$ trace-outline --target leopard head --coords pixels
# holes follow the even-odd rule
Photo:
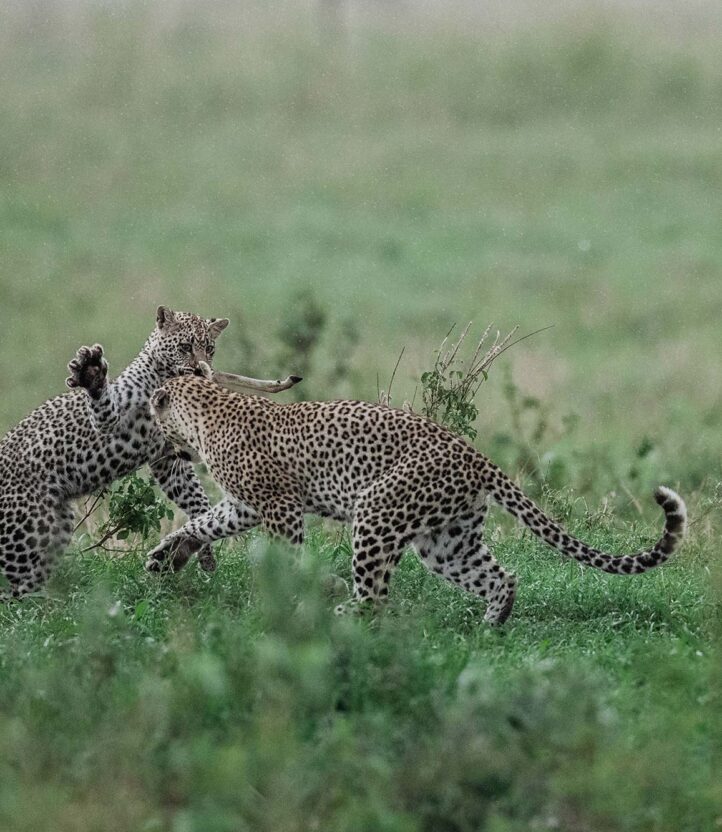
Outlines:
[[[200,376],[187,375],[170,379],[154,392],[150,401],[151,412],[157,425],[177,452],[188,453],[192,459],[197,460],[200,448],[199,431],[207,418],[222,399],[228,395],[219,385],[210,380],[212,370],[202,362]]]
[[[148,346],[156,366],[162,375],[169,378],[177,376],[197,373],[201,362],[212,365],[216,339],[229,323],[227,319],[207,319],[190,313],[176,312],[165,306],[160,306],[157,311],[155,328],[148,342]]]

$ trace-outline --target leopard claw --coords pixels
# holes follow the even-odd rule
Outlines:
[[[67,364],[70,375],[66,379],[66,386],[71,389],[82,387],[94,398],[98,398],[107,381],[108,363],[105,359],[102,345],[96,343],[91,347],[83,346],[78,349],[75,357]]]

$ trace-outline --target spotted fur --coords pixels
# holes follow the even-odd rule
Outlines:
[[[457,436],[422,416],[370,403],[354,401],[312,402],[280,404],[227,391],[205,378],[188,377],[171,380],[153,396],[152,406],[159,424],[173,445],[197,452],[228,496],[204,515],[194,518],[165,540],[150,554],[150,565],[169,555],[187,557],[200,546],[261,524],[271,533],[297,544],[303,541],[305,512],[352,523],[354,603],[379,601],[387,595],[389,579],[404,550],[412,545],[430,569],[487,601],[486,620],[500,624],[510,615],[515,595],[516,579],[498,564],[481,538],[490,497],[550,546],[582,563],[616,574],[641,573],[664,562],[676,549],[684,533],[686,514],[684,502],[674,491],[660,487],[654,495],[666,514],[663,537],[649,550],[619,557],[588,547],[546,516],[498,467]]]
[[[211,363],[216,339],[229,322],[158,308],[156,326],[139,355],[114,381],[107,380],[108,366],[101,346],[82,347],[68,366],[70,374],[66,384],[75,390],[45,402],[0,441],[0,569],[9,583],[11,595],[18,597],[41,586],[56,554],[68,546],[75,518],[69,501],[110,485],[114,480],[147,464],[165,494],[190,517],[203,515],[211,505],[188,460],[179,458],[151,417],[149,403],[152,392],[173,376],[196,369],[200,361]],[[203,567],[210,570],[216,566],[209,546],[199,552]],[[185,562],[177,557],[173,564],[177,569]]]

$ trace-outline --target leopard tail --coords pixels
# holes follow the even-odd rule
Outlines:
[[[654,495],[655,500],[663,509],[665,516],[665,527],[662,535],[652,548],[632,554],[617,556],[591,547],[567,533],[561,526],[548,517],[499,469],[489,463],[493,470],[484,483],[484,489],[496,502],[546,543],[561,553],[582,563],[612,574],[634,574],[644,572],[665,562],[678,548],[686,532],[687,513],[684,501],[675,491],[663,486],[657,488]]]

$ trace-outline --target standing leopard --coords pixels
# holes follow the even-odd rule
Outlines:
[[[490,497],[550,546],[584,564],[615,574],[638,574],[663,563],[677,548],[685,532],[686,510],[683,500],[669,488],[659,487],[654,496],[666,515],[664,534],[651,549],[618,557],[589,547],[544,514],[495,464],[450,431],[419,415],[360,401],[311,402],[280,404],[227,391],[209,379],[209,368],[200,368],[205,377],[173,378],[154,394],[151,404],[159,425],[175,448],[189,448],[199,455],[227,496],[214,507],[165,538],[150,554],[151,566],[169,556],[185,558],[212,541],[240,533],[260,523],[272,534],[300,545],[304,535],[304,512],[352,523],[354,599],[338,610],[365,602],[379,602],[387,596],[390,576],[406,548],[412,546],[430,570],[487,601],[485,620],[498,625],[511,615],[517,580],[498,564],[481,538]]]
[[[163,492],[191,518],[206,514],[211,506],[189,460],[175,454],[151,416],[149,402],[153,391],[174,376],[196,370],[200,361],[206,367],[212,363],[216,339],[229,323],[227,319],[206,319],[189,313],[175,312],[163,306],[157,309],[156,326],[138,356],[115,380],[108,381],[108,365],[100,345],[80,348],[68,367],[70,375],[66,382],[72,390],[41,405],[0,440],[0,573],[8,581],[10,595],[17,597],[37,589],[46,578],[55,555],[66,548],[73,532],[74,516],[71,501],[102,488],[147,463]],[[200,566],[208,570],[216,566],[209,546],[199,551]],[[246,385],[266,389],[268,383],[245,379]],[[179,558],[173,562],[174,569],[182,567],[185,562]]]

